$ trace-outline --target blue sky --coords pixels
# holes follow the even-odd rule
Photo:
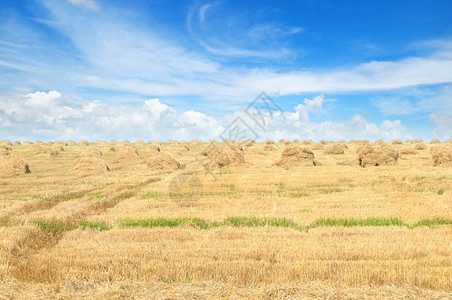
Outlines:
[[[154,0],[122,1],[80,0],[0,0],[0,136],[11,140],[104,139],[217,139],[233,120],[239,116],[255,130],[261,138],[337,139],[422,138],[427,140],[436,137],[445,140],[452,138],[452,5],[449,1],[175,1]],[[257,126],[244,110],[264,90],[284,111],[269,119],[264,129]]]

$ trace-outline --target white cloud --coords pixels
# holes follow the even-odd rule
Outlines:
[[[385,115],[408,115],[420,112],[426,114],[436,112],[441,112],[452,113],[452,84],[446,84],[438,86],[415,87],[399,91],[398,90],[396,95],[375,97],[373,100],[374,105]]]
[[[68,2],[74,5],[83,7],[90,10],[99,10],[100,8],[98,4],[95,0],[68,0]]]
[[[442,113],[433,113],[429,115],[429,118],[436,126],[433,132],[435,137],[437,137],[443,140],[445,140],[452,139],[452,114]]]
[[[268,119],[266,130],[262,130],[242,111],[237,111],[230,115],[225,117],[224,124],[220,124],[216,119],[203,113],[191,110],[179,113],[171,107],[154,98],[143,101],[142,105],[115,105],[96,100],[89,102],[79,102],[68,96],[64,96],[56,91],[44,92],[40,91],[15,98],[0,98],[0,128],[6,132],[0,132],[2,136],[13,140],[38,139],[48,140],[69,139],[84,139],[95,140],[99,139],[160,140],[174,139],[183,140],[200,139],[204,140],[215,139],[220,140],[220,135],[230,122],[239,116],[258,133],[262,140],[267,138],[280,139],[305,139],[309,138],[314,140],[327,139],[369,139],[373,140],[381,138],[388,140],[395,138],[405,138],[409,137],[403,124],[398,120],[393,121],[385,120],[380,124],[371,123],[361,115],[355,115],[347,122],[334,122],[328,121],[314,122],[310,121],[310,114],[323,112],[324,95],[317,96],[312,99],[304,99],[303,103],[296,105],[292,111],[274,115],[272,120]],[[439,118],[438,124],[446,129],[448,120]],[[450,130],[441,134],[450,134]],[[432,121],[437,119],[432,115]]]

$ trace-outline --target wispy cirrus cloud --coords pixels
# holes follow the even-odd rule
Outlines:
[[[80,6],[87,9],[96,11],[100,9],[100,7],[96,0],[66,0],[70,3],[77,6]]]
[[[242,58],[272,60],[296,56],[289,48],[280,43],[284,44],[284,39],[289,36],[301,33],[303,28],[296,26],[290,26],[271,20],[255,17],[261,15],[255,11],[243,11],[239,14],[224,15],[224,4],[220,1],[209,3],[192,5],[187,17],[187,29],[192,39],[211,54],[231,58]]]
[[[41,25],[55,32],[52,38],[41,39],[27,24],[16,20],[2,32],[3,49],[0,53],[0,65],[11,71],[3,83],[7,87],[38,89],[49,89],[58,88],[70,91],[79,88],[105,90],[121,93],[130,93],[157,97],[191,95],[206,99],[241,103],[252,99],[264,89],[268,92],[279,91],[279,95],[291,95],[309,92],[320,93],[391,90],[412,86],[452,82],[452,41],[444,41],[428,45],[429,54],[421,57],[410,57],[389,61],[373,61],[349,66],[326,69],[304,69],[299,67],[281,71],[278,67],[263,67],[259,64],[230,64],[212,54],[217,50],[220,55],[249,57],[258,56],[262,59],[270,59],[272,50],[279,55],[286,55],[284,47],[271,50],[267,47],[241,48],[236,45],[223,48],[208,48],[204,52],[188,48],[171,36],[164,37],[151,27],[139,27],[125,14],[119,14],[113,6],[107,11],[97,11],[94,19],[90,12],[77,9],[65,2],[50,0],[44,3],[49,13],[46,17],[47,22]],[[284,28],[271,23],[251,22],[248,27],[243,27],[246,33],[243,39],[247,41],[254,27],[254,36],[262,36],[265,31],[277,36],[284,30],[287,35],[300,34],[300,28],[288,26]],[[195,23],[210,27],[216,9],[221,9],[221,2],[193,7],[187,17],[187,24]],[[32,45],[30,49],[17,47],[8,43],[20,45]],[[225,27],[224,23],[212,27]],[[228,37],[227,29],[223,36]],[[237,37],[238,46],[241,39]],[[237,34],[232,30],[231,35]]]

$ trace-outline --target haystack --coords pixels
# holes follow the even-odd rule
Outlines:
[[[28,164],[22,159],[15,155],[0,155],[0,176],[15,176],[23,174],[27,174],[31,172],[30,171]]]
[[[80,173],[87,174],[99,174],[110,171],[109,167],[108,166],[105,161],[97,157],[80,157],[74,161],[72,169],[73,170]]]
[[[99,157],[103,156],[103,152],[100,149],[92,147],[86,147],[82,152],[80,155],[82,157]]]
[[[275,141],[274,141],[271,139],[267,139],[265,142],[265,144],[276,144]]]
[[[71,140],[68,140],[67,143],[68,146],[74,146],[76,144],[75,141]]]
[[[437,138],[435,138],[431,140],[430,143],[433,144],[437,144],[441,143],[439,139]]]
[[[279,143],[287,145],[291,144],[291,141],[286,139],[281,139],[280,138]]]
[[[37,151],[35,152],[36,156],[43,157],[52,157],[57,156],[59,155],[59,151],[55,149],[54,148],[54,147],[46,145],[42,145],[37,147]]]
[[[344,150],[347,149],[348,149],[348,147],[346,143],[344,142],[346,141],[338,141],[336,144],[343,148]]]
[[[271,144],[264,144],[264,146],[262,147],[260,152],[263,154],[265,154],[269,152],[272,152],[278,150],[278,149],[275,145]]]
[[[159,152],[161,151],[160,147],[154,144],[151,144],[148,148],[149,151],[152,152]]]
[[[423,143],[417,143],[416,145],[415,143],[414,150],[426,150],[427,148],[427,146]]]
[[[366,140],[357,140],[356,139],[355,144],[360,145],[370,145],[370,144],[369,140],[365,139]]]
[[[58,145],[56,144],[52,146],[52,148],[58,151],[64,151],[64,147],[62,145]]]
[[[326,146],[323,152],[325,153],[323,154],[335,155],[339,155],[344,154],[344,147],[339,144],[331,144],[327,146]]]
[[[361,167],[373,166],[392,165],[396,164],[399,157],[399,152],[394,147],[390,145],[376,146],[364,145],[357,150],[358,160]]]
[[[135,142],[135,145],[138,146],[144,146],[145,144],[146,143],[142,140],[139,140]]]
[[[304,145],[309,145],[313,144],[313,141],[310,139],[305,139],[307,140],[303,140],[301,144]]]
[[[202,144],[202,141],[198,139],[194,139],[196,140],[192,140],[188,143],[194,145],[198,145]]]
[[[203,166],[210,168],[222,168],[228,166],[234,166],[241,165],[245,163],[243,152],[237,147],[218,147],[213,143],[208,145],[201,151],[201,155],[202,155],[208,158],[203,162]]]
[[[26,146],[32,145],[34,143],[30,141],[24,141],[23,145]]]
[[[293,143],[295,143],[299,144],[300,142],[300,140],[299,139],[295,139],[294,138]]]
[[[19,141],[14,141],[14,143],[12,144],[17,145],[21,145],[21,142]]]
[[[0,145],[5,145],[12,146],[13,145],[11,141],[7,140],[1,140],[0,143]]]
[[[86,140],[84,140],[80,142],[79,145],[80,146],[89,146],[89,142]]]
[[[431,153],[432,158],[435,166],[452,167],[452,147],[450,146],[440,146],[432,148]]]
[[[131,146],[129,147],[124,147],[119,150],[116,155],[117,158],[134,158],[138,157],[138,152],[136,148]]]
[[[248,149],[249,148],[250,148],[255,144],[255,140],[250,139],[245,141],[244,141],[241,143],[239,143],[240,150],[244,151]]]
[[[176,160],[173,156],[160,152],[158,152],[153,155],[146,161],[146,165],[149,170],[155,171],[159,171],[170,172],[180,169],[180,163],[176,161]]]
[[[310,166],[315,166],[318,164],[315,160],[314,154],[310,148],[302,147],[296,144],[291,144],[284,149],[282,153],[281,157],[279,161],[274,164],[281,167],[284,169],[288,169],[293,167]]]
[[[12,147],[11,147],[8,145],[4,144],[0,144],[0,150],[12,151]]]
[[[323,145],[327,145],[328,143],[328,141],[322,139],[322,140],[319,141],[319,143]]]
[[[62,146],[63,147],[68,146],[67,142],[63,141],[57,141],[56,140],[55,145]]]
[[[394,145],[401,145],[404,143],[399,139],[393,139],[391,143]]]
[[[114,139],[113,138],[110,142],[111,145],[116,145],[117,143],[118,142]]]
[[[214,141],[215,142],[210,142],[205,146],[203,148],[200,153],[200,155],[208,157],[211,157],[221,153],[221,149],[220,151],[221,146],[220,144]]]
[[[102,146],[102,151],[105,152],[114,152],[115,150],[116,149],[112,146],[108,144],[106,144],[103,148]]]
[[[381,145],[385,144],[385,143],[383,139],[380,139],[376,140],[374,144],[377,145]]]

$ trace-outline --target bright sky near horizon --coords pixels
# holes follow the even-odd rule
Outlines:
[[[158,140],[222,139],[225,129],[239,117],[260,139],[310,139],[314,140],[420,138],[427,140],[437,137],[443,140],[452,139],[452,2],[447,0],[375,1],[316,1],[312,0],[276,1],[240,1],[112,0],[0,0],[0,139],[23,140],[99,139]],[[264,128],[244,112],[248,106],[264,90],[283,111],[268,119]]]

